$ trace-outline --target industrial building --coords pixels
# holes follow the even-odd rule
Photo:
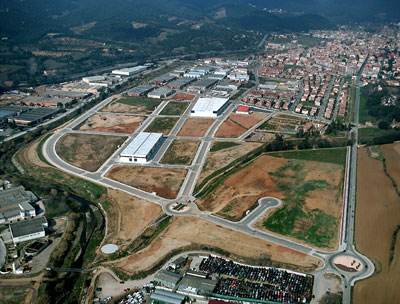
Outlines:
[[[182,278],[182,276],[176,273],[171,272],[167,270],[162,269],[155,275],[154,280],[156,282],[164,286],[172,289],[176,287],[178,283]]]
[[[224,98],[209,97],[205,98],[199,98],[199,99],[196,103],[191,111],[191,116],[204,117],[216,117],[222,114],[224,110],[228,107],[229,103],[229,98]]]
[[[202,93],[206,91],[207,89],[211,87],[219,81],[216,79],[204,78],[196,82],[188,87],[187,91],[193,93]]]
[[[191,294],[195,294],[208,295],[212,293],[215,288],[217,284],[217,281],[203,278],[202,277],[186,274],[183,278],[179,284],[178,289],[179,291],[186,292]]]
[[[49,90],[47,91],[41,92],[39,95],[42,97],[49,97],[64,98],[79,99],[83,99],[87,98],[91,94],[87,92],[72,91],[64,90]]]
[[[21,104],[30,105],[35,105],[49,107],[56,107],[59,105],[63,106],[61,107],[65,107],[68,105],[72,104],[73,100],[72,98],[58,98],[42,97],[38,97],[28,96],[18,101],[17,103]]]
[[[130,96],[143,96],[150,92],[155,88],[153,85],[148,85],[145,84],[141,85],[134,87],[131,89],[127,91],[127,95]]]
[[[56,108],[34,108],[29,111],[25,112],[23,112],[19,115],[9,118],[9,121],[13,121],[14,122],[18,125],[32,125],[43,122],[43,121],[52,117],[62,111],[62,109]]]
[[[120,162],[133,163],[145,163],[149,162],[156,153],[161,146],[163,142],[163,135],[160,133],[156,133],[140,132],[135,138],[120,154]]]
[[[142,72],[146,70],[148,68],[145,66],[137,66],[135,67],[126,68],[122,69],[114,70],[113,69],[112,74],[116,75],[127,76],[131,76]]]
[[[172,292],[164,290],[158,289],[157,289],[152,293],[150,297],[150,301],[153,303],[158,304],[182,304],[185,300],[185,296]]]
[[[37,216],[34,207],[30,205],[38,201],[37,197],[30,191],[26,191],[22,185],[18,187],[12,188],[0,191],[0,223],[8,222],[13,221],[27,217]]]
[[[158,86],[163,86],[168,83],[176,79],[176,77],[175,76],[171,76],[168,74],[164,74],[152,80],[151,79],[151,84],[152,83]]]
[[[146,95],[150,98],[154,98],[158,99],[165,98],[173,94],[174,91],[171,88],[167,87],[161,87],[157,89],[147,94],[149,95]]]
[[[166,86],[175,89],[181,89],[188,85],[194,81],[196,80],[193,78],[183,77],[178,79],[177,79],[167,84]]]
[[[12,239],[14,244],[31,240],[44,237],[45,235],[45,230],[48,226],[47,219],[44,217],[37,217],[37,218],[16,222],[10,224],[10,228]]]

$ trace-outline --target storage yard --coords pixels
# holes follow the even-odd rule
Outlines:
[[[110,113],[106,114],[96,114],[87,119],[83,125],[79,127],[79,130],[84,131],[106,132],[117,133],[125,133],[129,134],[134,132],[143,122],[147,118],[144,116],[138,116],[118,114],[113,114]]]

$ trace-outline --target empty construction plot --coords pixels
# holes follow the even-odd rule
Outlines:
[[[176,198],[177,195],[186,175],[187,170],[182,169],[149,167],[116,165],[105,175],[109,178],[150,193],[154,192],[158,195],[165,198],[172,199]]]
[[[160,115],[167,115],[178,116],[182,115],[185,111],[189,104],[188,102],[177,101],[170,101],[163,109],[160,113]]]
[[[385,173],[383,162],[383,156],[386,161],[387,168],[400,165],[400,152],[397,144],[383,145],[381,153],[368,153],[367,149],[363,147],[359,149],[357,180],[357,197],[355,229],[355,240],[359,251],[369,257],[374,262],[376,269],[376,276],[357,282],[354,288],[354,303],[358,304],[381,303],[397,303],[400,297],[400,290],[397,283],[400,279],[400,232],[398,231],[400,222],[400,199],[390,178],[392,171],[388,170],[389,176]]]
[[[162,100],[148,98],[142,97],[123,97],[111,103],[100,111],[105,112],[121,113],[140,114],[145,115],[150,114],[161,104]]]
[[[196,96],[192,94],[180,93],[176,94],[172,97],[172,99],[177,100],[185,100],[189,101],[193,100]]]
[[[164,134],[162,135],[168,135],[178,120],[178,118],[176,117],[156,117],[152,122],[147,128],[145,131],[147,132],[162,133]]]
[[[178,136],[196,137],[200,137],[204,136],[208,129],[212,124],[215,120],[214,119],[200,118],[190,118],[185,121],[185,122],[178,134]]]
[[[186,165],[190,165],[192,162],[197,152],[198,146],[199,148],[200,141],[192,140],[175,140],[170,146],[161,161],[161,163],[167,164]]]
[[[78,134],[66,134],[56,143],[56,152],[62,159],[71,164],[82,169],[93,172],[100,168],[103,163],[116,151],[117,147],[123,143],[126,139],[126,137],[116,136],[94,135]]]
[[[231,114],[227,120],[222,124],[218,130],[215,135],[216,137],[233,138],[239,137],[241,135],[249,129],[265,118],[268,114],[256,112],[248,115],[246,114]]]
[[[138,116],[118,114],[104,113],[99,113],[90,117],[85,121],[83,125],[79,127],[79,130],[86,131],[104,132],[119,133],[125,133],[129,134],[134,132],[142,123],[146,118],[146,116]]]
[[[265,122],[261,126],[257,128],[257,131],[263,131],[275,133],[297,133],[298,130],[303,128],[304,126],[309,120],[302,118],[285,114],[279,114]]]

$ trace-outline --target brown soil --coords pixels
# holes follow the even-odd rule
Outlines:
[[[154,221],[162,212],[162,208],[158,205],[117,190],[108,189],[108,196],[111,202],[114,212],[113,216],[109,216],[109,220],[108,224],[109,232],[113,231],[114,233],[108,235],[107,239],[115,241],[119,244],[125,241],[133,240],[144,231],[146,227]]]
[[[179,94],[175,94],[172,98],[172,99],[179,100],[188,100],[190,101],[194,99],[195,97],[196,96],[192,94],[178,93]]]
[[[198,180],[199,185],[207,176],[211,174],[217,170],[226,166],[236,159],[240,157],[261,146],[263,144],[257,143],[251,143],[245,142],[241,144],[241,145],[218,151],[214,152],[209,152],[205,163],[203,167],[202,171]]]
[[[400,142],[398,142],[391,145],[384,145],[381,147],[384,153],[384,154],[386,161],[387,170],[390,176],[395,180],[396,184],[400,187],[400,164],[399,160],[400,150]]]
[[[191,118],[190,118],[185,121],[185,122],[178,134],[178,136],[203,137],[201,136],[203,136],[214,121],[214,119]]]
[[[87,131],[108,132],[117,133],[133,133],[141,124],[146,118],[145,116],[138,116],[115,114],[95,114],[86,120],[84,124],[78,130]]]
[[[227,120],[222,124],[216,133],[215,137],[221,137],[234,138],[238,137],[250,128],[259,122],[267,116],[267,114],[261,113],[253,113],[249,115],[241,114],[231,114]]]
[[[357,249],[362,253],[369,257],[373,260],[378,271],[376,275],[371,278],[356,283],[354,290],[354,303],[358,304],[379,303],[397,303],[400,296],[400,289],[398,288],[400,280],[400,242],[397,240],[395,255],[391,265],[389,268],[389,250],[393,233],[400,221],[400,198],[396,193],[390,179],[384,174],[382,162],[369,157],[364,147],[359,150],[357,179],[356,234]],[[385,154],[388,163],[400,163],[400,154]],[[386,145],[382,147],[385,152],[391,150],[393,145]]]
[[[142,106],[135,106],[121,103],[114,101],[105,107],[101,109],[101,112],[121,113],[134,114],[140,114],[142,115],[151,114],[152,111],[147,110],[146,107]]]
[[[22,149],[21,149],[18,156],[23,158],[25,163],[26,163],[33,167],[35,166],[42,167],[50,167],[49,165],[40,160],[37,153],[38,145],[40,141],[41,140],[38,140],[26,146]]]
[[[252,164],[229,177],[218,190],[204,198],[196,201],[201,209],[227,216],[238,220],[242,218],[247,210],[251,208],[254,203],[261,197],[266,196],[270,196],[279,198],[283,198],[283,194],[278,190],[275,183],[268,173],[274,171],[288,162],[286,159],[280,159],[268,156],[262,156],[254,161]]]
[[[116,165],[105,175],[110,178],[147,192],[156,192],[159,196],[171,199],[176,198],[177,195],[186,175],[187,171],[182,169],[164,168]]]
[[[310,256],[290,250],[266,241],[252,237],[246,234],[231,230],[200,219],[189,217],[176,217],[165,231],[162,232],[149,246],[135,254],[122,260],[118,263],[118,267],[132,273],[145,270],[150,268],[168,254],[172,250],[188,246],[195,244],[220,248],[241,257],[265,261],[266,258],[270,258],[274,261],[280,263],[286,263],[302,267],[315,268],[321,265],[320,261]]]
[[[190,165],[192,162],[197,152],[200,142],[195,140],[175,140],[170,146],[164,155],[163,160],[162,158],[161,163],[169,164],[186,165]]]
[[[103,163],[114,153],[118,145],[121,145],[125,141],[126,137],[116,136],[95,135],[77,134],[66,134],[56,143],[56,152],[62,159],[71,164],[82,169],[93,172],[100,168]]]

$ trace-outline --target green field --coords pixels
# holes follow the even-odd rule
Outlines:
[[[171,131],[175,124],[178,120],[178,118],[174,117],[158,117],[153,120],[153,121],[146,130],[146,132],[164,133],[162,134],[167,135],[168,135],[170,131]]]
[[[182,115],[185,111],[189,104],[190,103],[184,102],[180,102],[182,101],[176,102],[172,101],[168,103],[161,112],[160,115],[171,115],[178,116]]]
[[[153,111],[157,106],[161,104],[162,100],[148,98],[142,97],[126,97],[121,99],[117,100],[118,103],[126,104],[128,105],[144,107],[149,111]]]
[[[382,131],[381,129],[377,128],[360,128],[358,131],[358,132],[360,139],[365,140],[371,139],[375,136],[380,132]]]
[[[218,151],[232,147],[240,145],[239,143],[233,142],[215,142],[210,150],[210,152],[214,152]]]
[[[339,164],[344,166],[346,162],[347,148],[341,148],[319,149],[313,150],[291,151],[285,152],[275,152],[267,153],[267,155],[282,158],[291,159],[306,160],[324,162]]]
[[[26,302],[25,299],[27,296],[30,290],[22,287],[9,288],[7,287],[0,287],[0,303],[14,304],[18,304]]]
[[[359,114],[359,123],[363,124],[367,122],[368,121],[375,122],[375,118],[372,117],[367,114],[367,110],[366,106],[367,98],[364,94],[363,92],[363,88],[361,88],[360,91],[360,95]]]

